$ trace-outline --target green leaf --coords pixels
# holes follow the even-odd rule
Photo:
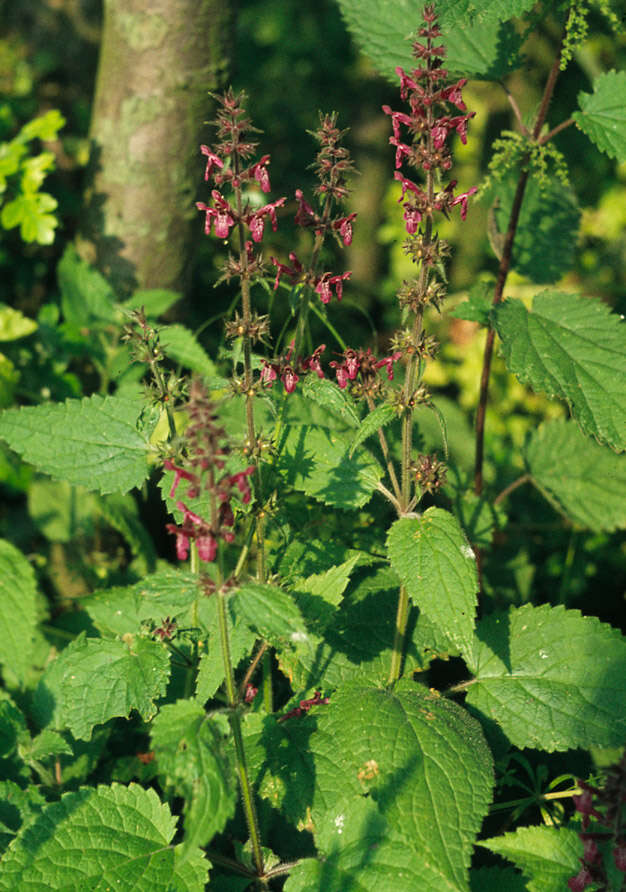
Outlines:
[[[18,136],[18,139],[25,142],[38,138],[44,141],[50,141],[55,139],[59,130],[65,125],[66,120],[58,109],[53,109],[40,116],[26,123],[22,128]]]
[[[525,459],[533,481],[558,510],[578,525],[599,532],[605,531],[609,532],[626,527],[626,455],[618,455],[584,436],[574,421],[557,420],[546,423],[534,431],[525,451]]]
[[[464,26],[475,21],[482,22],[501,22],[520,17],[534,6],[533,0],[439,0],[436,11],[443,21],[454,21]]]
[[[153,571],[156,563],[156,554],[153,542],[140,517],[137,503],[130,494],[124,495],[117,493],[104,496],[98,496],[97,503],[99,512],[109,525],[119,532],[124,538],[128,544],[134,557],[140,558],[142,562],[141,566],[147,571]]]
[[[551,751],[594,745],[606,747],[621,745],[626,737],[626,640],[619,631],[593,617],[584,617],[577,611],[558,607],[526,605],[505,613],[495,613],[478,622],[473,652],[465,659],[475,681],[468,686],[466,702],[487,719],[497,722],[514,746],[539,748]]]
[[[33,480],[27,494],[29,514],[40,532],[50,541],[68,543],[74,538],[93,532],[93,519],[97,511],[97,498],[82,487],[76,487],[64,481],[56,481],[45,478]]]
[[[0,540],[0,626],[3,630],[0,636],[0,665],[8,666],[20,680],[24,680],[30,665],[34,644],[34,637],[37,625],[37,586],[34,572],[30,563],[15,546],[4,540]]]
[[[310,737],[315,767],[315,790],[311,813],[316,835],[326,852],[343,845],[342,836],[351,832],[344,811],[367,795],[388,824],[387,839],[403,843],[412,853],[418,878],[424,864],[424,886],[415,882],[398,887],[408,889],[467,889],[469,865],[473,844],[489,805],[493,781],[492,759],[478,723],[461,707],[412,681],[402,680],[393,689],[373,688],[357,682],[341,688],[331,696],[330,704],[317,714],[317,731]]]
[[[298,582],[297,587],[300,592],[305,592],[322,598],[325,603],[335,606],[339,604],[350,578],[352,572],[360,558],[358,554],[353,556],[343,563],[324,572],[310,576]]]
[[[229,599],[229,607],[234,619],[242,618],[260,637],[276,644],[299,639],[306,635],[306,626],[300,610],[291,594],[275,585],[249,582],[239,588]]]
[[[474,618],[477,601],[478,584],[475,557],[455,517],[444,509],[430,508],[419,518],[402,517],[390,527],[387,539],[388,553],[391,565],[405,586],[413,603],[459,647],[464,654],[472,649]]]
[[[489,325],[489,316],[492,306],[493,289],[494,287],[493,282],[484,282],[482,281],[475,284],[470,290],[467,300],[458,305],[450,314],[453,318],[476,322],[486,327]]]
[[[91,325],[96,321],[115,322],[115,294],[106,279],[94,268],[81,259],[73,247],[69,244],[57,268],[57,276],[62,298],[62,311],[66,321],[78,328]]]
[[[109,787],[86,788],[64,795],[60,801],[47,806],[39,817],[21,832],[2,860],[0,887],[1,892],[41,892],[45,889],[67,892],[83,892],[87,890],[132,889],[136,892],[152,892],[171,889],[203,892],[210,862],[203,861],[204,868],[199,870],[202,853],[195,851],[193,862],[195,882],[180,884],[178,872],[187,877],[189,873],[179,861],[179,852],[171,844],[176,828],[176,820],[152,789],[144,789],[136,784],[125,786],[114,784]]]
[[[57,218],[48,212],[56,209],[58,203],[52,196],[46,193],[25,193],[4,205],[0,214],[0,222],[5,229],[10,229],[20,225],[20,235],[24,241],[30,243],[35,242],[43,245],[52,244],[54,240],[54,231],[58,224]]]
[[[201,618],[201,624],[209,636],[208,643],[208,650],[203,653],[200,662],[196,682],[195,698],[202,704],[213,697],[224,681],[225,677],[223,656],[218,628],[216,605],[216,598],[212,597],[204,605],[203,614]],[[242,617],[233,622],[231,616],[227,614],[231,660],[234,667],[244,658],[251,653],[258,635],[247,624]]]
[[[305,397],[321,406],[327,412],[331,412],[352,427],[358,427],[360,421],[355,402],[351,396],[327,378],[321,379],[314,375],[308,375],[305,379],[302,392]]]
[[[18,310],[12,308],[4,304],[0,304],[0,341],[4,342],[13,341],[32,334],[38,327],[37,322],[25,316]]]
[[[352,441],[350,448],[350,456],[352,456],[357,447],[367,439],[393,420],[398,417],[395,407],[384,403],[368,413],[361,423],[357,432]]]
[[[193,333],[182,325],[177,324],[159,327],[160,343],[166,355],[184,367],[201,375],[212,376],[216,374],[215,365],[198,342]]]
[[[280,443],[277,469],[285,479],[286,483],[325,504],[346,509],[355,509],[367,503],[382,474],[380,466],[370,455],[362,450],[349,458],[350,437],[322,427],[311,425],[289,425],[284,428]]]
[[[238,792],[233,783],[234,779],[223,750],[223,742],[220,734],[205,712],[200,703],[188,700],[180,700],[175,703],[163,706],[151,725],[151,745],[156,757],[158,772],[168,793],[185,798],[185,849],[206,845],[216,833],[220,832],[234,812]]]
[[[139,632],[144,624],[159,624],[167,617],[177,620],[181,626],[190,623],[193,606],[202,595],[197,576],[174,567],[169,567],[148,576],[132,586],[115,587],[95,592],[81,600],[81,605],[87,612],[95,626],[103,636],[120,637]]]
[[[399,65],[408,71],[418,67],[408,38],[413,38],[422,21],[423,4],[412,0],[339,0],[339,5],[346,24],[357,43],[379,72],[395,84],[399,82],[395,69]],[[463,74],[468,77],[498,79],[520,64],[519,57],[520,40],[512,26],[498,24],[512,16],[491,15],[485,22],[469,21],[470,4],[466,3],[463,10],[467,20],[463,21],[455,8],[441,19],[442,41],[447,47],[445,66],[450,72]],[[437,10],[440,15],[442,11],[438,3]]]
[[[515,237],[512,259],[512,268],[536,283],[545,284],[557,281],[572,265],[576,249],[580,212],[574,192],[556,179],[551,179],[546,183],[540,183],[537,178],[531,176],[528,180]],[[498,233],[506,233],[517,186],[517,178],[510,176],[495,185],[494,190],[498,198],[492,209]]]
[[[372,801],[364,800],[352,800],[342,804],[334,824],[330,821],[323,847],[325,857],[321,859],[303,859],[290,872],[284,892],[310,892],[317,889],[326,892],[414,892],[436,892],[462,888],[450,885],[437,869],[416,858],[414,851],[403,842],[390,838],[387,823]]]
[[[182,297],[181,293],[165,289],[142,289],[133,293],[131,297],[124,301],[122,305],[125,309],[130,310],[139,309],[143,307],[147,317],[157,318],[163,314],[175,304]]]
[[[579,872],[583,846],[579,836],[575,829],[566,827],[544,826],[520,827],[515,831],[498,837],[480,841],[479,845],[512,861],[523,873],[528,880],[527,892],[560,892],[567,888],[567,880]]]
[[[0,436],[26,461],[58,480],[64,480],[102,493],[125,492],[142,484],[149,472],[147,457],[149,449],[148,437],[138,424],[143,403],[118,397],[94,395],[88,398],[6,410],[0,416]]]
[[[34,709],[40,723],[60,730],[67,728],[77,738],[89,740],[94,727],[118,716],[127,717],[134,708],[146,721],[156,714],[155,700],[164,695],[170,671],[168,650],[160,643],[144,638],[129,636],[125,641],[115,640],[88,639],[81,635],[56,657],[43,674],[35,694]]]
[[[0,855],[19,830],[21,826],[25,826],[33,821],[41,812],[46,803],[45,798],[33,784],[24,789],[11,780],[1,780],[0,785]]]
[[[590,94],[582,92],[578,94],[578,101],[581,111],[574,112],[572,116],[577,125],[595,144],[603,152],[621,162],[626,159],[626,71],[609,71],[598,76],[593,83],[594,92]]]
[[[44,729],[40,734],[33,738],[31,747],[25,754],[26,761],[37,760],[42,760],[51,756],[69,755],[73,756],[73,749],[60,733],[51,729]]]
[[[584,432],[618,451],[626,450],[626,402],[623,397],[626,390],[626,350],[621,319],[600,301],[562,293],[547,291],[535,296],[531,312],[518,300],[508,300],[494,309],[495,326],[502,341],[507,368],[522,382],[534,390],[566,401],[574,417]]]

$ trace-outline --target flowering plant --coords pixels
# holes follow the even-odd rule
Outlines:
[[[71,642],[47,652],[34,569],[14,544],[0,540],[1,584],[15,620],[0,651],[6,695],[0,701],[0,723],[9,730],[2,752],[0,831],[10,838],[1,862],[0,889],[77,888],[249,889],[413,891],[626,888],[624,758],[602,775],[591,763],[595,751],[622,747],[626,738],[626,640],[617,628],[567,605],[579,530],[589,529],[587,562],[598,537],[624,527],[624,411],[618,396],[625,377],[620,319],[599,302],[560,292],[542,292],[531,304],[504,296],[510,274],[534,248],[537,225],[522,216],[527,196],[557,194],[544,146],[573,119],[546,130],[546,116],[580,5],[554,13],[564,29],[534,122],[497,151],[519,178],[497,195],[491,207],[498,275],[476,285],[452,316],[485,328],[474,437],[432,382],[453,247],[447,233],[472,226],[479,186],[457,187],[454,151],[471,143],[479,118],[463,98],[468,79],[446,61],[447,28],[470,73],[485,74],[449,23],[428,4],[411,45],[412,65],[395,65],[399,102],[381,108],[388,124],[389,174],[407,274],[396,289],[397,329],[366,343],[349,343],[333,314],[344,309],[357,279],[341,260],[356,244],[360,220],[350,201],[355,167],[336,113],[319,115],[314,192],[272,197],[272,155],[260,152],[243,93],[216,95],[215,139],[202,145],[205,192],[196,205],[206,236],[224,243],[218,284],[227,283],[237,296],[224,326],[225,346],[214,363],[182,326],[156,324],[159,293],[143,292],[147,304],[131,313],[119,339],[122,359],[145,375],[145,393],[133,386],[61,403],[6,410],[0,417],[0,435],[25,459],[88,500],[125,537],[134,556],[126,576],[91,586],[67,625],[51,625]],[[522,445],[488,437],[487,407],[496,334],[509,370],[531,388],[563,399],[573,416],[545,422]],[[526,535],[530,517],[550,511],[551,527],[569,535],[559,597],[521,592],[526,566],[498,559],[498,548],[532,549],[547,521]],[[161,492],[165,558],[158,558],[127,493],[151,480]],[[601,148],[615,144],[602,125],[607,86],[602,82],[574,119]],[[102,288],[100,274],[76,262],[75,282]],[[465,23],[469,47],[491,20]],[[297,233],[292,244],[273,240],[291,222]],[[515,501],[528,482],[538,491],[526,504]],[[275,299],[287,296],[288,316],[278,320]],[[498,21],[512,47],[517,32]],[[341,0],[347,22],[353,23],[350,0]]]

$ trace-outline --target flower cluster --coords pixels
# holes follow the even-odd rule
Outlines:
[[[349,382],[357,381],[364,392],[368,393],[379,388],[378,370],[384,367],[387,371],[387,378],[391,381],[394,376],[393,363],[399,360],[402,354],[398,351],[382,359],[376,359],[371,350],[354,350],[349,348],[344,351],[342,362],[331,361],[330,366],[335,369],[338,386],[344,390]]]
[[[568,888],[573,892],[581,892],[593,884],[598,884],[602,888],[609,888],[604,855],[610,856],[617,871],[626,874],[626,753],[620,763],[611,767],[607,772],[604,786],[599,788],[579,780],[578,785],[582,790],[582,794],[573,797],[576,810],[583,815],[580,835],[584,848],[580,872],[568,880]]]
[[[249,478],[254,471],[254,465],[233,474],[223,473],[230,450],[224,429],[218,425],[214,407],[200,383],[195,379],[191,386],[190,398],[186,408],[190,421],[184,436],[187,468],[168,459],[164,461],[165,470],[174,471],[174,479],[169,492],[169,498],[175,498],[180,483],[184,480],[189,484],[184,501],[179,498],[175,505],[183,515],[182,525],[168,524],[165,529],[176,536],[176,550],[179,560],[187,560],[191,540],[195,541],[200,560],[210,562],[215,561],[219,538],[229,543],[234,540],[234,514],[231,502],[236,488],[243,503],[247,504],[252,499]],[[203,493],[208,493],[211,507],[209,519],[204,518],[189,508],[186,501],[198,500]]]
[[[274,381],[278,379],[282,382],[288,394],[293,393],[301,375],[311,372],[315,372],[319,378],[324,378],[324,373],[321,367],[320,360],[321,353],[325,350],[325,345],[320,345],[308,358],[293,357],[294,342],[292,342],[286,354],[271,361],[264,361],[260,380],[265,385],[271,387]]]
[[[452,162],[448,141],[450,134],[457,133],[465,144],[467,137],[467,126],[474,113],[465,113],[467,109],[462,97],[462,89],[467,79],[462,79],[452,85],[443,85],[449,72],[441,67],[446,48],[434,43],[441,36],[433,6],[427,6],[423,11],[424,25],[419,29],[418,36],[426,39],[426,45],[415,41],[413,48],[415,59],[424,63],[408,74],[400,67],[396,69],[401,81],[401,98],[408,101],[410,109],[408,113],[395,111],[385,104],[383,111],[391,118],[393,134],[388,140],[396,149],[394,176],[403,189],[400,200],[403,205],[406,228],[410,235],[417,232],[420,222],[437,210],[447,215],[452,208],[460,205],[462,220],[466,218],[468,198],[477,191],[477,186],[455,196],[456,181],[452,181],[444,188],[435,191],[432,184],[424,189],[401,173],[400,169],[405,161],[410,166],[428,172],[444,172],[450,169]],[[403,126],[412,139],[408,143],[402,136]],[[450,113],[449,106],[453,106],[463,114]]]
[[[294,252],[290,252],[289,257],[291,265],[282,263],[272,256],[270,261],[276,266],[276,274],[273,288],[276,290],[283,275],[290,279],[292,283],[305,282],[310,285],[319,296],[323,303],[327,304],[331,300],[334,288],[337,299],[341,301],[343,294],[343,282],[351,278],[351,271],[347,271],[342,274],[333,275],[329,271],[317,276],[306,272]]]

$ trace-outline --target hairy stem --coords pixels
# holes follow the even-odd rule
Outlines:
[[[397,610],[391,666],[388,680],[389,684],[393,684],[400,677],[403,657],[404,643],[408,618],[409,606],[408,592],[406,586],[401,586]]]
[[[483,492],[484,433],[490,374],[495,332],[491,327],[488,331],[484,350],[480,386],[479,400],[476,417],[476,438],[474,480],[474,490],[478,496]],[[525,169],[530,157],[526,155],[522,162],[522,167],[513,202],[499,266],[492,305],[495,306],[502,301],[504,289],[511,265],[513,245],[519,222],[520,213],[529,176],[529,170]],[[545,121],[559,71],[562,43],[562,37],[554,62],[548,76],[537,118],[533,127],[532,138],[537,140]]]

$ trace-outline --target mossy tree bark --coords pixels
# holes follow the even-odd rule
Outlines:
[[[91,169],[78,248],[84,258],[98,267],[122,295],[137,287],[183,289],[190,245],[191,225],[197,214],[193,204],[202,169],[198,147],[212,102],[206,93],[223,87],[231,51],[234,20],[234,3],[224,0],[105,0],[103,34],[90,134],[92,142]]]

